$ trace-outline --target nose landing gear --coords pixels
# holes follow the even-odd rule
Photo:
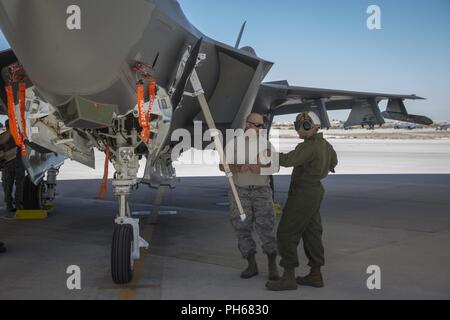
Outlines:
[[[112,241],[111,254],[111,266],[112,280],[117,284],[127,284],[132,281],[134,265],[134,261],[140,259],[140,248],[148,249],[149,245],[147,241],[140,237],[139,219],[132,219],[127,197],[128,198],[132,188],[137,182],[136,177],[139,164],[137,155],[132,147],[121,147],[118,151],[116,160],[113,162],[117,170],[115,178],[113,182],[114,192],[118,199],[119,214],[115,220],[115,227]]]

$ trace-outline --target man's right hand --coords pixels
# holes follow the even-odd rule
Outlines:
[[[246,172],[243,170],[247,170],[244,168],[247,166],[243,165],[229,165],[230,171],[233,173],[239,173]],[[221,172],[225,172],[225,168],[223,164],[221,164],[219,165],[219,169]]]

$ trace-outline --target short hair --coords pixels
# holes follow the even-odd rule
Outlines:
[[[263,114],[262,114],[258,112],[252,112],[247,116],[246,120],[248,121],[251,116],[254,115],[258,115],[264,118]]]

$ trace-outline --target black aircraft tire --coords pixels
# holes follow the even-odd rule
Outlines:
[[[131,225],[116,225],[114,231],[112,243],[111,254],[111,269],[113,282],[120,285],[127,284],[131,282],[133,274],[132,265],[132,261],[131,257],[133,241],[133,230]]]
[[[28,176],[26,176],[24,181],[23,188],[23,205],[25,210],[42,210],[43,208],[42,193],[42,183],[37,186],[35,186]]]

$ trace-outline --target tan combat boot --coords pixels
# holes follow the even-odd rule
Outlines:
[[[322,274],[319,266],[314,268],[311,268],[310,274],[304,277],[297,277],[296,281],[298,285],[303,286],[308,286],[316,288],[323,288],[324,284]]]
[[[298,286],[295,277],[295,269],[293,268],[291,269],[285,269],[282,277],[277,281],[271,281],[267,282],[266,287],[268,289],[272,291],[280,291],[297,290]]]

